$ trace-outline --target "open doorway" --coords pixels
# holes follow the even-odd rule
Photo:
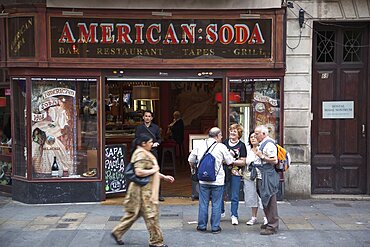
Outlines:
[[[158,158],[162,173],[174,175],[176,181],[174,184],[162,183],[162,196],[188,197],[192,196],[192,183],[187,159],[189,152],[189,135],[197,135],[207,134],[210,127],[217,126],[221,107],[216,100],[215,95],[222,92],[222,79],[204,78],[168,78],[164,79],[152,78],[113,78],[107,78],[105,85],[105,139],[107,145],[114,144],[123,143],[127,145],[127,150],[131,149],[131,143],[135,136],[135,128],[142,123],[142,118],[144,110],[151,110],[154,114],[153,122],[159,126],[161,130],[161,143],[158,154]],[[174,121],[173,114],[176,110],[179,114],[184,124],[183,141],[180,146],[175,139],[168,126]]]

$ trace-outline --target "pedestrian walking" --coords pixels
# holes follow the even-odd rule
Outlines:
[[[239,166],[235,165],[231,166],[224,166],[225,172],[225,181],[224,192],[229,190],[230,194],[231,206],[231,221],[232,225],[238,225],[238,217],[239,195],[240,187],[241,183],[242,175],[245,165],[243,161],[243,166]],[[223,142],[229,150],[233,157],[237,160],[245,161],[247,154],[246,146],[240,139],[243,134],[243,127],[238,124],[232,124],[229,128],[229,138]],[[221,207],[222,217],[225,213],[225,208],[224,201],[222,201],[222,209]]]
[[[135,138],[139,137],[141,134],[145,134],[150,136],[153,140],[153,144],[152,147],[151,152],[156,158],[158,161],[158,149],[162,141],[160,131],[161,133],[159,126],[153,123],[153,119],[154,117],[153,112],[149,111],[150,110],[145,110],[143,114],[143,120],[144,122],[140,125],[137,126],[135,130]],[[161,188],[159,198],[160,201],[164,201],[164,199],[161,195]]]
[[[220,222],[221,214],[221,208],[225,173],[222,168],[223,162],[229,165],[242,165],[245,161],[234,161],[234,157],[230,153],[226,146],[222,142],[222,135],[221,131],[217,126],[210,129],[208,134],[209,138],[205,140],[205,144],[193,149],[188,158],[189,163],[192,169],[194,169],[198,160],[199,162],[210,146],[209,152],[215,159],[214,167],[216,174],[216,181],[199,181],[199,199],[198,222],[197,230],[203,232],[207,231],[208,217],[208,206],[211,199],[212,205],[212,210],[210,224],[211,222],[211,231],[216,234],[221,232]]]
[[[271,235],[277,233],[279,225],[278,211],[277,206],[277,196],[279,184],[279,176],[275,169],[275,165],[278,161],[277,156],[277,147],[271,142],[266,141],[271,139],[268,135],[268,128],[262,125],[255,128],[255,136],[260,145],[260,147],[256,154],[261,160],[262,167],[260,166],[261,175],[262,179],[259,183],[258,187],[264,210],[265,215],[268,221],[266,225],[262,225],[260,235]]]
[[[170,182],[174,182],[174,177],[167,175],[160,174],[158,163],[156,157],[150,152],[153,145],[153,140],[149,135],[141,134],[134,140],[134,151],[131,158],[131,163],[134,164],[136,177],[145,177],[150,176],[148,184],[141,186],[133,182],[130,182],[126,196],[124,200],[125,214],[121,219],[121,223],[116,226],[112,231],[111,235],[119,246],[125,244],[121,239],[123,235],[127,232],[134,222],[141,216],[143,217],[150,235],[149,243],[149,247],[156,246],[167,247],[163,242],[163,236],[159,224],[159,193],[160,179]]]

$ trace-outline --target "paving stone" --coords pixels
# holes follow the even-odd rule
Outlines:
[[[79,225],[78,229],[81,230],[87,229],[87,230],[91,229],[89,230],[98,229],[104,229],[105,225],[106,224],[83,224]]]
[[[78,231],[69,231],[61,230],[59,231],[50,231],[46,237],[41,243],[40,246],[45,247],[51,247],[51,246],[55,247],[59,247],[70,246],[70,244],[73,238],[76,236],[77,232]]]
[[[70,245],[71,246],[87,247],[98,246],[102,239],[104,235],[104,231],[100,230],[79,230],[76,235],[71,242]]]
[[[0,230],[19,229],[21,229],[27,226],[30,222],[31,221],[17,221],[9,220],[0,225]]]
[[[87,215],[82,222],[84,224],[104,224],[108,221],[109,217],[107,216],[96,216],[93,214],[91,215]]]
[[[303,224],[286,224],[287,228],[290,230],[314,230],[314,227],[309,223],[305,223]]]
[[[60,217],[51,217],[39,216],[37,217],[30,223],[35,224],[56,224],[60,219]]]
[[[24,229],[23,227],[23,231],[34,231],[45,230],[50,228],[50,225],[34,224],[31,224],[27,225]]]
[[[308,221],[313,225],[316,230],[338,230],[341,228],[332,221],[328,220],[317,220],[313,219]]]
[[[29,232],[25,231],[22,232],[15,238],[13,240],[8,246],[9,247],[15,247],[19,246],[21,247],[28,246],[33,247],[40,246],[41,242],[45,239],[49,232],[48,231],[44,231],[40,230],[36,232],[38,233],[33,232]]]

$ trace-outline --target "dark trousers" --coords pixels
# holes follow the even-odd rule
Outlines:
[[[279,224],[279,219],[277,205],[277,194],[273,194],[266,208],[264,208],[264,212],[266,217],[268,221],[267,228],[270,229],[274,230],[278,230]],[[260,197],[260,192],[262,180],[261,179],[257,179],[257,193]]]
[[[275,193],[271,198],[266,208],[264,208],[264,212],[267,219],[268,220],[267,229],[276,230],[278,230],[279,224],[279,219],[277,205],[277,196]]]

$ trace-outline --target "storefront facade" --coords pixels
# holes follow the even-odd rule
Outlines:
[[[258,123],[267,125],[273,138],[282,143],[283,137],[283,90],[285,70],[284,51],[284,21],[285,9],[280,7],[270,8],[253,6],[244,10],[222,7],[216,10],[208,10],[201,6],[194,10],[168,9],[154,11],[144,8],[110,9],[97,7],[74,9],[67,9],[49,2],[48,6],[40,5],[8,7],[5,12],[9,14],[0,21],[7,35],[1,38],[2,50],[7,52],[1,54],[2,66],[9,71],[12,103],[12,168],[13,172],[12,195],[14,199],[28,203],[41,203],[91,201],[102,201],[107,194],[126,190],[126,183],[119,171],[127,160],[135,127],[140,123],[143,110],[154,110],[156,123],[164,130],[171,121],[173,111],[181,110],[185,124],[185,148],[189,143],[189,135],[206,133],[208,128],[217,125],[225,132],[230,123],[241,123],[246,128],[245,137]]]

